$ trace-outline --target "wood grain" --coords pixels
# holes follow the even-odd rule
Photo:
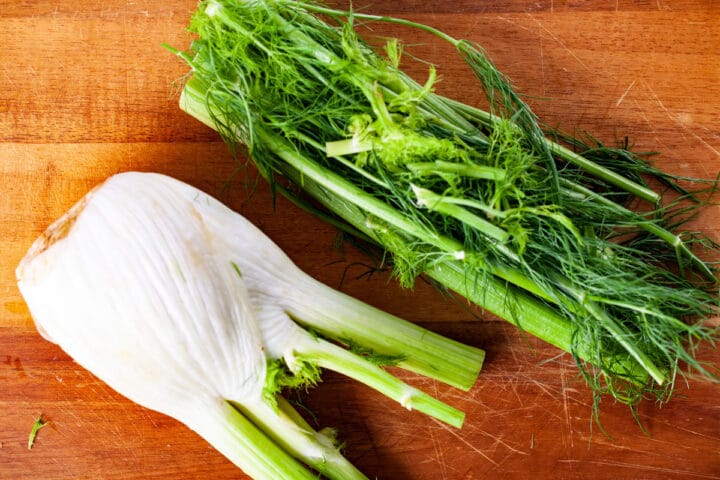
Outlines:
[[[640,431],[627,408],[607,401],[602,405],[602,422],[612,438],[600,432],[590,419],[592,396],[577,374],[571,358],[487,315],[481,320],[421,282],[413,292],[402,290],[382,272],[367,278],[364,256],[350,248],[334,248],[335,231],[280,200],[273,211],[268,189],[260,182],[251,197],[252,169],[244,173],[214,133],[178,111],[175,84],[185,73],[184,67],[160,45],[164,42],[183,48],[190,42],[185,27],[197,2],[187,0],[167,2],[112,0],[101,2],[0,0],[0,31],[5,32],[0,58],[0,412],[0,479],[244,479],[244,475],[184,426],[162,415],[142,409],[118,395],[37,334],[15,284],[14,268],[35,237],[99,180],[124,170],[157,171],[178,177],[227,202],[262,228],[310,275],[381,308],[488,351],[487,364],[476,387],[467,394],[402,372],[397,374],[467,412],[465,428],[456,431],[399,406],[332,373],[302,401],[317,413],[319,426],[336,425],[347,444],[346,455],[371,477],[386,479],[711,479],[720,477],[720,387],[692,378],[666,406],[644,403],[638,412],[649,434]],[[479,41],[548,123],[570,130],[590,130],[608,142],[628,134],[640,150],[661,151],[655,162],[681,175],[715,177],[720,169],[720,14],[716,1],[602,1],[401,1],[367,3],[366,11],[401,15],[440,27],[453,35]],[[412,53],[437,63],[442,77],[440,92],[468,102],[481,102],[481,93],[464,65],[449,48],[429,37],[398,27],[375,26],[372,34],[404,37]],[[696,220],[693,225],[718,237],[719,210],[713,207]],[[29,430],[39,414],[51,423],[40,431],[33,450],[26,449]],[[407,69],[420,80],[426,75],[426,65],[408,62]],[[720,354],[708,347],[699,354],[708,362],[719,362]]]

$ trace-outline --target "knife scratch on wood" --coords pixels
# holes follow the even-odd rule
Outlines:
[[[435,455],[436,462],[439,467],[440,478],[444,479],[448,478],[447,466],[444,458],[443,451],[439,442],[435,434],[435,429],[431,428],[429,430],[432,444]]]
[[[480,449],[468,441],[464,436],[459,434],[454,430],[450,427],[435,420],[436,419],[430,419],[435,423],[441,428],[449,433],[466,446],[472,451],[476,453],[481,457],[492,464],[498,467],[498,463],[491,458]]]

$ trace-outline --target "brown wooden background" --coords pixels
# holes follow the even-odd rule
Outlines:
[[[65,1],[0,0],[0,427],[0,479],[244,479],[244,475],[182,425],[162,415],[136,407],[74,364],[70,357],[38,336],[14,282],[14,268],[34,238],[87,190],[108,175],[125,170],[151,170],[173,175],[217,196],[236,165],[215,134],[178,110],[176,82],[186,69],[160,45],[163,41],[184,49],[190,40],[184,29],[196,0],[154,1],[141,0]],[[605,401],[601,418],[612,439],[597,431],[590,419],[591,397],[569,357],[489,317],[481,322],[422,283],[414,292],[404,291],[382,274],[364,278],[358,252],[333,248],[334,231],[281,200],[274,213],[263,185],[249,201],[241,181],[229,196],[222,197],[262,228],[308,273],[372,304],[489,351],[486,366],[478,385],[467,394],[407,375],[402,376],[468,412],[465,428],[457,431],[404,409],[368,390],[331,373],[307,400],[322,424],[339,426],[350,458],[369,475],[384,479],[720,479],[720,386],[691,379],[668,405],[643,404],[639,413],[650,434],[644,436],[625,407]],[[661,150],[657,162],[677,174],[709,177],[720,170],[720,9],[714,1],[626,0],[503,0],[404,1],[354,1],[371,12],[403,15],[482,43],[547,122],[569,129],[588,129],[607,141],[628,134],[640,150]],[[440,65],[442,93],[470,102],[480,101],[480,93],[469,72],[449,48],[428,37],[403,29],[382,27],[377,33],[393,33],[415,45],[411,51]],[[49,422],[31,451],[26,446],[31,425],[40,413]],[[718,237],[718,208],[699,217],[696,226]],[[702,358],[718,362],[720,353],[706,349]],[[422,80],[425,68],[414,65],[410,71]]]

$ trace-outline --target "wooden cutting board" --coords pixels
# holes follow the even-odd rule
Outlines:
[[[337,426],[347,445],[346,455],[372,478],[391,479],[720,479],[720,387],[699,379],[680,382],[678,394],[668,405],[641,404],[638,414],[648,432],[643,434],[627,408],[605,399],[600,409],[605,435],[591,421],[591,394],[579,377],[571,358],[488,316],[480,320],[424,284],[409,293],[381,273],[366,277],[365,259],[351,248],[334,247],[335,231],[281,200],[273,212],[267,188],[261,183],[251,198],[244,174],[233,176],[238,166],[216,135],[177,109],[177,86],[186,69],[161,46],[162,41],[183,49],[191,40],[185,29],[196,1],[106,0],[102,2],[0,0],[0,176],[0,479],[242,479],[246,477],[196,435],[174,420],[131,404],[73,362],[67,355],[38,336],[15,284],[14,267],[40,232],[96,183],[113,173],[129,170],[157,171],[174,176],[223,199],[263,229],[309,274],[352,295],[439,332],[488,350],[487,362],[477,386],[466,393],[406,374],[398,374],[468,413],[465,428],[456,430],[404,409],[368,389],[333,374],[302,400],[316,413],[319,426]],[[720,9],[712,0],[592,1],[459,0],[431,2],[404,0],[391,2],[354,2],[372,12],[401,15],[431,24],[482,44],[547,122],[569,130],[589,130],[608,142],[628,134],[639,150],[661,151],[655,162],[679,175],[715,177],[720,169]],[[376,33],[402,36],[415,54],[439,64],[441,92],[470,103],[482,96],[467,69],[448,47],[429,37],[400,28],[377,27]],[[693,225],[718,239],[718,208],[706,211]],[[48,423],[28,451],[28,434],[40,414]],[[704,348],[700,357],[711,362],[720,362],[720,353]],[[425,67],[412,64],[410,72],[422,80]]]

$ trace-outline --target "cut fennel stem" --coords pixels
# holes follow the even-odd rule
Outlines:
[[[290,373],[311,383],[317,380],[317,368],[329,368],[356,379],[403,404],[458,427],[463,423],[463,413],[404,383],[370,361],[320,337],[364,348],[378,355],[398,358],[397,365],[464,389],[470,389],[485,358],[482,351],[445,338],[372,307],[317,282],[299,270],[279,248],[250,222],[199,190],[163,175],[131,172],[113,176],[85,196],[38,239],[17,268],[18,284],[41,334],[62,347],[75,360],[132,401],[175,418],[189,426],[254,479],[294,479],[317,478],[305,465],[331,479],[360,479],[367,478],[342,456],[331,437],[313,430],[276,391],[283,385],[268,385],[269,362],[281,361]]]

